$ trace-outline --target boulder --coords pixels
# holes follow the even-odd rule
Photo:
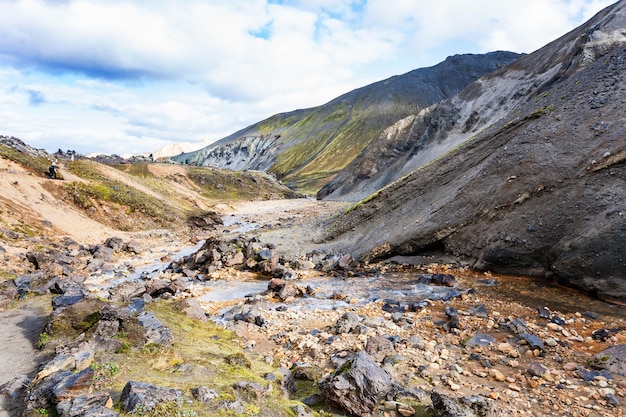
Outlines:
[[[85,395],[73,397],[57,404],[56,409],[57,412],[60,417],[117,417],[120,415],[111,409],[113,402],[109,394],[105,392],[94,395]]]
[[[431,398],[433,405],[434,417],[496,417],[500,416],[494,401],[478,395],[462,397],[455,397],[435,391],[431,392]]]
[[[392,388],[393,382],[391,376],[384,370],[364,351],[359,351],[341,367],[319,382],[319,386],[322,396],[326,399],[337,404],[350,413],[359,416],[369,416],[376,408],[378,404]]]
[[[160,404],[174,402],[181,405],[182,399],[182,392],[175,389],[162,387],[148,383],[129,381],[125,386],[120,397],[121,407],[124,412],[133,413],[136,411],[147,412],[151,412]]]
[[[89,367],[77,373],[70,374],[65,378],[55,385],[52,392],[54,401],[59,402],[70,399],[79,395],[89,393],[92,388],[94,374],[95,372],[93,368]]]

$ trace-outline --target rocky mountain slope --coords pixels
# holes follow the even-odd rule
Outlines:
[[[453,95],[478,78],[519,58],[519,54],[507,52],[494,52],[482,55],[467,54],[450,57],[436,66],[416,70],[354,90],[318,107],[279,114],[241,130],[201,150],[176,156],[174,160],[181,163],[241,170],[250,169],[269,171],[275,174],[291,188],[314,193],[334,175],[342,169],[386,128],[395,122]]]
[[[376,142],[320,193],[326,197],[367,194],[396,179],[400,179],[368,198],[334,223],[327,239],[337,239],[362,259],[378,259],[400,254],[415,254],[434,249],[469,258],[475,268],[516,274],[554,276],[561,282],[607,298],[626,301],[626,115],[624,98],[626,91],[626,1],[621,1],[604,10],[585,24],[535,52],[472,84],[456,96],[407,119],[388,130],[383,142]]]

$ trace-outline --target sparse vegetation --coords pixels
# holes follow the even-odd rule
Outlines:
[[[0,157],[3,157],[21,165],[36,175],[44,177],[51,163],[51,160],[45,157],[34,156],[24,152],[21,152],[14,148],[4,145],[0,145]]]
[[[106,177],[100,173],[93,162],[86,160],[77,160],[67,165],[73,174],[89,181],[87,182],[73,182],[66,185],[66,189],[71,193],[74,203],[83,208],[88,209],[94,206],[94,201],[103,201],[118,204],[125,207],[128,214],[136,212],[144,214],[161,224],[167,225],[184,215],[177,207],[171,206],[162,200],[123,183]]]
[[[36,346],[39,349],[43,348],[49,342],[50,338],[50,337],[47,332],[43,331],[45,332],[40,333],[38,339]]]

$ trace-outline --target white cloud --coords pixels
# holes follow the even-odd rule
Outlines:
[[[0,1],[0,116],[1,134],[12,134],[47,149],[72,148],[85,153],[96,151],[119,153],[146,151],[173,141],[215,140],[273,114],[321,104],[356,87],[420,67],[434,65],[450,54],[487,52],[498,49],[530,53],[591,17],[612,0],[527,0],[523,3],[486,0],[463,2],[456,0],[285,0],[280,2],[261,0],[188,0],[74,0],[56,1],[30,0]]]

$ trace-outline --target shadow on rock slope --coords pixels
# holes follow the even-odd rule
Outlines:
[[[626,1],[621,1],[601,12],[584,25],[497,73],[471,85],[459,95],[417,116],[409,131],[422,133],[405,140],[413,140],[413,150],[394,159],[380,162],[394,167],[393,175],[383,170],[369,180],[369,186],[382,178],[410,174],[366,199],[331,225],[327,237],[363,260],[382,259],[398,254],[417,254],[434,248],[471,260],[477,269],[516,274],[555,277],[562,283],[617,301],[626,301],[626,119],[624,96],[626,89],[626,38],[621,31],[626,24]],[[428,151],[437,148],[453,150],[435,158]],[[366,190],[368,179],[358,186]]]

